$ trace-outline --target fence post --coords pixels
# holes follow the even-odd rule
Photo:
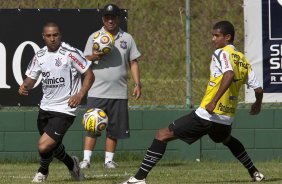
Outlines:
[[[186,0],[185,14],[186,16],[186,107],[191,108],[192,108],[192,82],[191,63],[191,59],[190,42],[190,25],[191,21],[190,8],[190,0]]]

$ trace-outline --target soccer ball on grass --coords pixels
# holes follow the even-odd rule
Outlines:
[[[109,54],[114,47],[114,39],[111,33],[102,31],[99,31],[94,34],[93,43],[93,49],[100,53],[105,54]]]
[[[83,116],[82,124],[83,124],[85,130],[87,131],[94,132],[94,133],[103,131],[107,127],[108,123],[108,118],[106,114],[103,110],[96,108],[92,109],[89,109]]]

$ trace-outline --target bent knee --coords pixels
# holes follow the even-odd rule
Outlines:
[[[226,147],[227,145],[230,141],[231,140],[231,136],[228,136],[227,138],[222,141],[222,142]]]
[[[53,146],[52,145],[42,144],[43,143],[40,144],[39,142],[38,147],[38,151],[41,153],[46,153],[52,150],[53,148]]]
[[[174,138],[174,134],[173,131],[172,131],[168,128],[162,128],[164,129],[160,129],[156,132],[155,139],[162,141],[168,141]]]

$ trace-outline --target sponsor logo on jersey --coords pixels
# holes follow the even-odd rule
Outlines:
[[[225,53],[223,53],[223,58],[225,66],[225,69],[229,68],[228,61]]]
[[[61,48],[60,47],[59,53],[63,55],[65,55],[66,51],[67,50],[65,50]]]
[[[249,65],[249,64],[240,60],[241,61],[239,61],[235,64],[239,66],[240,67],[244,67],[242,68],[248,69]]]
[[[65,79],[62,77],[57,77],[59,78],[53,77],[54,78],[49,78],[50,76],[50,72],[42,72],[42,78],[43,76],[42,82],[43,86],[49,88],[53,88],[64,87],[65,85]]]
[[[46,78],[50,77],[50,72],[42,72],[42,76],[44,77],[48,77]]]
[[[35,63],[39,61],[36,59],[38,58],[34,57],[29,64],[27,68],[30,69],[33,67],[34,67]]]
[[[36,53],[37,57],[41,57],[41,56],[45,55],[46,50],[42,50],[44,49],[40,50]]]
[[[58,84],[66,82],[64,81],[66,80],[62,77],[58,78],[52,77],[54,78],[47,78],[42,80],[43,83],[48,85],[51,84]]]
[[[230,107],[226,105],[223,105],[221,102],[218,107],[218,110],[226,113],[235,113],[235,108],[234,107]]]
[[[121,42],[120,40],[120,47],[123,49],[127,49],[127,42],[122,40]]]
[[[71,61],[73,61],[79,66],[83,69],[85,69],[85,67],[81,61],[80,61],[74,56],[73,56],[70,52],[68,56],[73,60]]]
[[[245,63],[243,59],[242,61],[240,57],[238,54],[232,53],[232,57],[234,61],[234,63],[240,67],[242,67],[246,69],[250,66],[249,65],[246,61]]]
[[[32,68],[36,65],[34,64],[39,61],[37,59],[35,56],[30,62],[27,68],[27,70],[28,72],[30,76],[32,72]]]

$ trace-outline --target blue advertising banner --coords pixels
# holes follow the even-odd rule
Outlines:
[[[273,93],[282,92],[282,26],[281,22],[282,12],[282,1],[274,0],[262,0],[262,28],[263,60],[263,85],[265,93]]]
[[[244,43],[245,47],[245,54],[251,63],[252,67],[256,74],[258,80],[261,84],[264,89],[263,103],[274,102],[282,102],[282,61],[281,63],[282,55],[282,26],[281,22],[282,12],[282,0],[244,0],[244,19],[245,41]],[[255,100],[254,91],[251,89],[245,88],[245,103],[253,103]]]

